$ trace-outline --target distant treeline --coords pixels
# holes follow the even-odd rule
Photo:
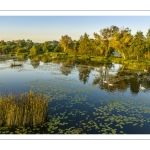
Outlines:
[[[139,60],[140,58],[144,59],[148,59],[150,58],[149,54],[150,46],[150,30],[149,28],[145,37],[142,31],[137,31],[135,35],[131,35],[131,29],[127,28],[119,28],[116,26],[112,26],[108,28],[101,29],[99,33],[94,33],[94,39],[90,39],[88,34],[86,33],[79,38],[79,40],[72,40],[72,38],[67,35],[62,36],[60,40],[58,41],[47,41],[43,43],[35,43],[31,41],[33,40],[24,40],[8,41],[6,42],[2,40],[0,42],[0,54],[28,54],[31,56],[35,56],[39,54],[47,54],[50,52],[60,52],[77,55],[85,55],[89,57],[92,56],[101,56],[108,57],[116,52],[117,52],[121,55],[124,60],[131,59],[135,59]]]

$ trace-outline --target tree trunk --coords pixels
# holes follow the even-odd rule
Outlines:
[[[126,66],[124,64],[121,69],[122,70],[124,70]]]
[[[137,54],[137,61],[139,61],[139,56]]]
[[[126,57],[124,53],[122,55],[124,60],[126,60]]]

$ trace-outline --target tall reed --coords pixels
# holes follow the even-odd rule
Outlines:
[[[5,125],[10,127],[21,126],[32,126],[39,125],[43,124],[46,120],[47,118],[48,102],[46,98],[44,96],[37,94],[30,90],[30,92],[28,93],[21,94],[17,96],[17,95],[10,94],[7,96],[1,96],[0,99],[0,126],[1,126]]]

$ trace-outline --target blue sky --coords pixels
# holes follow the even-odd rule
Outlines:
[[[30,39],[35,42],[42,42],[52,40],[59,40],[62,36],[67,34],[68,36],[72,37],[73,40],[78,40],[82,34],[83,35],[86,32],[91,37],[89,38],[93,38],[93,34],[94,32],[99,33],[100,29],[114,25],[118,26],[119,28],[124,27],[128,27],[132,30],[132,34],[135,34],[137,30],[138,31],[143,31],[144,35],[146,33],[150,27],[150,16],[0,16],[0,40],[4,40],[6,41],[10,40],[25,39],[25,40]]]

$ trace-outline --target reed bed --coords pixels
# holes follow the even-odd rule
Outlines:
[[[8,96],[1,96],[0,99],[0,126],[1,126],[5,125],[9,127],[24,126],[34,126],[43,124],[46,120],[47,118],[48,102],[46,98],[44,96],[37,94],[30,90],[30,91],[31,92],[18,95],[9,94]]]

